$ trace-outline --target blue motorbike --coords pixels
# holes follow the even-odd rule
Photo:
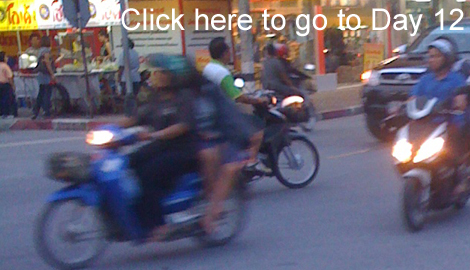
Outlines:
[[[38,220],[35,230],[35,247],[43,259],[52,266],[61,269],[78,269],[90,266],[104,251],[109,242],[132,242],[138,244],[147,243],[152,229],[142,225],[137,202],[141,193],[140,186],[129,166],[129,154],[137,149],[138,135],[142,128],[122,129],[113,125],[107,125],[88,133],[86,142],[98,148],[93,154],[67,153],[54,154],[47,163],[48,177],[68,184],[68,186],[53,194],[47,199],[47,203]],[[176,188],[162,200],[166,223],[170,229],[162,241],[171,241],[187,238],[195,238],[205,246],[218,246],[228,243],[241,231],[244,220],[246,195],[244,174],[241,172],[230,195],[224,204],[224,210],[217,221],[217,229],[209,235],[200,228],[199,222],[206,210],[207,202],[203,194],[203,183],[197,172],[188,172],[177,180]]]

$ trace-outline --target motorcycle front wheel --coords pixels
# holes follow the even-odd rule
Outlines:
[[[416,232],[423,229],[427,213],[428,206],[429,200],[429,188],[424,187],[419,179],[415,178],[407,178],[404,185],[403,198],[403,215],[406,227],[412,232]]]
[[[315,126],[318,121],[318,116],[316,112],[316,110],[313,104],[311,103],[310,102],[309,110],[309,114],[310,116],[308,122],[300,124],[301,127],[304,132],[311,132],[313,131]]]
[[[99,212],[93,207],[83,205],[81,200],[74,200],[58,201],[50,203],[43,210],[39,218],[35,228],[35,246],[37,251],[44,260],[50,265],[59,269],[80,269],[90,266],[104,251],[107,245],[105,228],[101,220]]]
[[[279,152],[276,159],[276,163],[274,167],[274,173],[278,180],[285,186],[292,189],[303,188],[312,182],[316,176],[318,172],[320,164],[320,160],[318,152],[313,143],[304,136],[295,136],[291,138],[290,143],[282,148]]]
[[[223,212],[221,214],[215,222],[215,228],[212,234],[208,234],[203,232],[196,237],[199,242],[204,246],[209,247],[213,247],[225,245],[232,240],[242,231],[246,215],[246,203],[247,197],[246,184],[247,180],[242,178],[246,177],[241,173],[237,179],[236,183],[233,187],[229,197],[225,200]]]

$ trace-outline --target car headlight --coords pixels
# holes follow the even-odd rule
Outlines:
[[[361,81],[365,84],[372,86],[376,86],[380,84],[380,75],[377,71],[371,70],[364,72],[361,76]]]
[[[418,163],[430,158],[434,156],[442,150],[444,145],[445,140],[441,137],[437,137],[439,138],[430,139],[424,142],[418,151],[416,156],[414,157],[413,161],[414,163]]]
[[[407,140],[403,139],[398,141],[397,142],[393,147],[392,154],[392,156],[402,163],[405,163],[411,160],[412,152],[412,146]]]
[[[110,142],[111,142],[114,137],[113,133],[109,131],[105,130],[100,130],[102,131],[90,131],[87,135],[86,142],[91,145],[98,146],[104,145]]]

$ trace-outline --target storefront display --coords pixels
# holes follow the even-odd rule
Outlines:
[[[63,12],[62,0],[49,1],[45,0],[14,0],[14,1],[0,1],[0,30],[3,39],[0,43],[4,44],[9,56],[17,56],[29,46],[29,35],[34,31],[45,31],[39,36],[57,37],[56,41],[60,46],[59,50],[56,46],[52,46],[52,54],[54,58],[61,54],[62,60],[55,64],[58,66],[56,73],[57,82],[66,87],[71,99],[86,100],[92,99],[96,100],[100,93],[100,86],[99,79],[104,69],[91,61],[93,49],[96,39],[92,31],[84,33],[86,58],[89,63],[89,76],[90,96],[86,91],[86,83],[84,77],[83,59],[81,57],[81,45],[77,33],[62,33],[58,35],[56,30],[70,28],[71,26],[65,18]],[[120,2],[115,0],[89,0],[89,5],[91,16],[86,27],[95,27],[115,25],[120,25]],[[19,71],[15,76],[18,98],[26,98],[31,101],[35,99],[38,91],[38,85],[34,73]],[[11,44],[14,36],[16,37],[16,46]],[[116,71],[113,67],[107,68]],[[17,51],[12,50],[13,45]]]
[[[129,12],[129,28],[133,28],[140,24],[135,30],[128,31],[128,37],[134,41],[135,45],[135,49],[139,54],[142,57],[150,53],[163,52],[173,54],[182,54],[183,52],[181,31],[177,28],[174,30],[171,29],[163,31],[159,30],[155,27],[151,26],[151,16],[155,19],[160,15],[164,14],[171,18],[172,16],[172,11],[175,10],[175,15],[179,15],[179,4],[178,0],[131,0],[129,3],[129,8],[137,10],[140,15],[136,14],[133,12]],[[122,50],[122,43],[121,45],[122,36],[121,25],[112,27],[112,33],[115,56],[121,55]],[[168,22],[161,20],[160,22],[163,28],[166,26]],[[144,25],[144,10],[146,10],[146,25]]]

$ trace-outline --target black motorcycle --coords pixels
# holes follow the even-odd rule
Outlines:
[[[451,143],[455,138],[449,136],[449,130],[455,113],[445,109],[446,105],[439,104],[436,98],[429,100],[419,98],[407,103],[407,114],[411,122],[398,131],[392,154],[395,159],[395,164],[404,181],[403,198],[403,214],[406,225],[412,231],[418,231],[423,228],[428,212],[435,210],[440,210],[452,207],[456,209],[462,209],[470,197],[470,171],[469,160],[460,160],[455,153],[455,148],[451,147]]]
[[[304,135],[293,128],[300,123],[305,121],[309,116],[308,109],[304,102],[303,98],[299,96],[291,96],[286,98],[279,102],[272,91],[267,91],[259,90],[258,96],[267,96],[272,103],[268,106],[255,106],[255,114],[263,120],[265,124],[264,137],[262,145],[259,152],[261,162],[273,171],[270,173],[265,173],[253,170],[247,179],[255,180],[261,177],[275,177],[285,186],[293,189],[305,187],[313,181],[319,170],[319,154],[314,144]]]

